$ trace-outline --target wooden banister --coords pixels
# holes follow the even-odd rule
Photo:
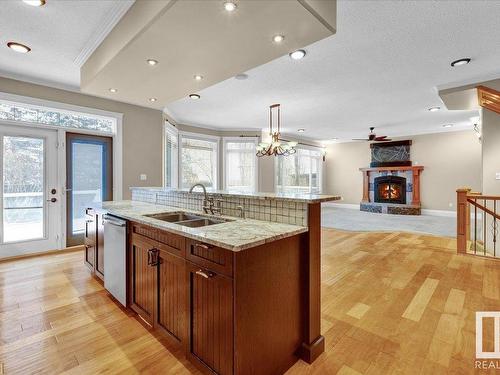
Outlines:
[[[482,193],[474,192],[467,188],[457,189],[457,254],[463,254],[470,253],[470,254],[499,259],[500,253],[497,257],[497,244],[500,238],[500,211],[499,207],[500,196],[483,195]]]
[[[467,188],[463,188],[461,189],[457,189],[457,253],[462,254],[466,253],[468,237],[470,232],[470,220],[469,207],[467,197],[471,190]]]
[[[478,99],[479,105],[490,110],[500,114],[500,92],[490,88],[483,86],[478,86],[477,89]]]

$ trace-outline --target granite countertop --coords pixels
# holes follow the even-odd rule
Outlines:
[[[243,192],[233,191],[229,192],[223,190],[207,191],[207,195],[214,195],[229,196],[237,198],[242,198],[271,199],[308,203],[319,203],[323,202],[341,200],[341,196],[333,195],[314,194],[294,193],[278,193],[256,192]],[[189,189],[183,189],[179,190],[175,189],[159,187],[131,187],[130,190],[140,190],[156,192],[171,192],[188,193]],[[192,194],[203,194],[198,187]]]
[[[220,217],[231,221],[209,226],[194,228],[188,227],[151,218],[143,215],[168,212],[190,212],[202,216],[213,216],[180,208],[137,201],[110,201],[91,205],[95,210],[105,212],[118,217],[161,229],[193,239],[201,241],[233,251],[240,251],[280,239],[303,233],[308,231],[308,227],[264,221],[221,216]]]

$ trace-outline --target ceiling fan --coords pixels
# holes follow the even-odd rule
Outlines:
[[[368,136],[368,138],[362,139],[354,139],[352,140],[359,141],[367,141],[380,142],[391,141],[391,139],[388,139],[387,136],[377,136],[374,132],[375,127],[370,127],[370,132]]]

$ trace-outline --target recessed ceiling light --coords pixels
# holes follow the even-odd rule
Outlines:
[[[240,73],[242,74],[237,74],[234,78],[238,80],[244,80],[248,79],[248,75],[244,73]]]
[[[306,53],[305,50],[300,49],[295,51],[289,54],[290,57],[295,60],[299,60],[305,57]]]
[[[452,62],[451,61],[451,66],[454,67],[465,65],[469,64],[471,60],[470,58],[463,58],[456,60]]]
[[[440,107],[438,106],[434,107],[432,107],[428,109],[428,111],[433,112],[439,111],[440,109]]]
[[[449,128],[453,127],[453,124],[447,124],[443,125],[443,128]]]
[[[299,128],[301,129],[296,130],[301,133],[305,132],[305,129],[303,128]]]
[[[115,88],[109,88],[109,91],[112,93],[116,93],[118,90]]]
[[[149,98],[149,101],[152,102],[156,102],[157,100],[157,98]]]
[[[201,81],[203,78],[203,76],[201,75],[194,75],[194,79],[197,81]]]
[[[23,0],[23,2],[29,5],[33,6],[38,7],[42,6],[46,4],[46,1],[44,0]]]
[[[228,1],[224,3],[224,9],[229,12],[235,11],[237,7],[236,3]]]
[[[273,41],[276,43],[281,43],[284,39],[285,37],[282,35],[276,35],[273,37]]]
[[[31,51],[31,48],[23,44],[15,42],[8,42],[7,45],[10,48],[15,51],[19,53],[27,53]]]
[[[158,64],[158,61],[153,59],[148,59],[146,60],[149,65],[154,66]]]
[[[190,94],[189,97],[190,98],[194,100],[197,100],[201,98],[202,97],[198,94]]]

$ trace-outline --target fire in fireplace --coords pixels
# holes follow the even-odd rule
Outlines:
[[[406,178],[402,177],[389,175],[390,176],[382,176],[374,178],[374,194],[375,202],[382,203],[391,203],[406,204]]]

